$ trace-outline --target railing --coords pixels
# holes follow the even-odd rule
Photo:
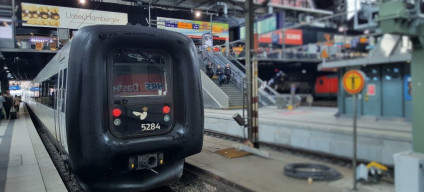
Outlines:
[[[213,51],[213,48],[205,48],[201,49],[202,57],[207,57],[208,60],[215,64],[213,67],[216,71],[216,65],[219,65],[224,68],[226,64],[229,63],[231,67],[233,74],[231,82],[240,90],[242,90],[243,82],[246,77],[245,70],[245,66],[232,56],[227,54],[224,56],[222,52]],[[260,101],[261,105],[275,105],[276,102],[275,97],[280,96],[280,94],[272,88],[270,87],[260,79],[258,77],[259,93]]]
[[[286,59],[309,60],[315,61],[324,59],[327,61],[332,61],[350,59],[363,58],[368,56],[370,51],[373,50],[374,45],[368,45],[367,50],[369,51],[360,51],[344,46],[349,45],[348,41],[344,40],[342,41],[335,41],[319,42],[297,46],[293,46],[287,45],[287,47],[283,49],[279,48],[269,48],[259,47],[255,52],[257,58],[264,59],[262,58],[279,59],[283,60]],[[244,44],[244,39],[240,40],[237,40],[229,43],[227,53],[228,51],[228,55],[235,59],[243,59],[245,55]],[[358,39],[365,36],[370,37],[372,36],[377,37],[381,35],[379,32],[374,34],[363,35],[353,36],[346,36],[346,38],[356,38]],[[226,44],[214,46],[221,49],[227,46]],[[323,54],[323,50],[326,50],[327,54]],[[240,47],[238,51],[236,51],[238,47]],[[261,45],[265,45],[262,42]],[[375,43],[376,46],[379,43]]]
[[[229,106],[229,97],[211,80],[210,79],[203,71],[201,71],[202,87],[202,88],[207,95],[213,100],[214,100],[216,104],[218,104],[220,108],[228,108]]]
[[[210,61],[214,64],[212,65],[214,72],[215,70],[216,72],[218,64],[223,69],[225,69],[227,63],[230,64],[232,72],[231,83],[235,85],[240,91],[242,87],[243,78],[245,78],[245,74],[244,74],[239,70],[238,70],[232,66],[232,62],[229,61],[219,57],[219,56],[215,54],[211,51],[209,51],[206,49],[202,49],[202,56],[206,56],[205,55],[208,57],[208,61]]]

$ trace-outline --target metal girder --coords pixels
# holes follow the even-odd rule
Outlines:
[[[199,4],[194,7],[197,8],[198,8],[207,4],[211,2],[212,1],[205,1],[203,2],[202,2]],[[214,1],[214,3],[215,3],[215,2]]]
[[[244,5],[241,3],[237,2],[233,0],[228,0],[226,1],[230,3],[234,5],[232,6],[237,6],[243,9],[244,9]]]
[[[173,6],[177,6],[186,1],[187,0],[182,0],[178,2]]]

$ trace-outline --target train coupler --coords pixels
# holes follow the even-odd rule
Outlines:
[[[163,153],[152,153],[150,154],[146,154],[142,155],[132,156],[129,158],[129,170],[141,170],[145,169],[152,170],[152,168],[154,168],[164,164]]]

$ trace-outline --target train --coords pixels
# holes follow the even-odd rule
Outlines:
[[[323,76],[318,76],[315,81],[315,83],[314,96],[318,98],[324,98],[322,97],[329,98],[337,98],[338,90],[339,86],[338,82],[339,80],[337,76],[338,75],[321,75]]]
[[[281,77],[282,81],[278,86],[277,90],[281,93],[290,93],[292,84],[294,84],[296,88],[296,93],[307,94],[312,94],[315,98],[326,99],[330,99],[335,100],[333,99],[337,98],[339,84],[338,83],[338,79],[337,75],[333,74],[328,74],[324,75],[316,76],[314,82],[306,81],[303,79],[296,79],[299,81],[291,81],[287,80],[283,77]]]
[[[182,176],[185,158],[202,150],[204,117],[200,71],[195,46],[191,39],[179,33],[141,26],[118,26],[96,25],[81,28],[76,34],[51,60],[40,72],[23,95],[23,99],[30,113],[46,132],[62,155],[64,160],[84,190],[89,191],[144,191],[166,185],[177,180]]]

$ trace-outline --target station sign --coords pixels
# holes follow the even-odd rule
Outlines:
[[[11,85],[10,87],[9,85],[9,90],[20,90],[21,89],[19,85]]]
[[[364,87],[365,83],[365,76],[363,72],[359,70],[350,70],[344,74],[343,79],[343,87],[347,93],[352,94],[356,94],[362,91]]]
[[[283,44],[283,43],[287,45],[302,45],[303,43],[303,31],[298,29],[287,29],[284,33],[284,41],[283,38],[283,32],[280,30],[275,31],[268,33],[263,34],[258,36],[258,39],[259,43],[266,43]]]
[[[188,37],[202,39],[203,34],[211,32],[211,26],[210,22],[190,20],[177,19],[171,18],[161,17],[157,17],[157,28],[162,29],[178,32],[188,36]],[[229,25],[226,23],[222,23],[212,22],[212,31],[213,39],[218,40],[227,40],[229,37]]]
[[[376,90],[376,88],[375,84],[368,84],[367,87],[367,95],[370,96],[375,96],[376,92],[375,88]]]
[[[127,13],[123,13],[104,11],[92,10],[88,9],[74,8],[55,6],[38,4],[26,3],[21,3],[22,10],[21,15],[23,22],[22,26],[48,27],[55,28],[59,28],[78,29],[90,25],[126,25],[128,22],[128,18]]]

